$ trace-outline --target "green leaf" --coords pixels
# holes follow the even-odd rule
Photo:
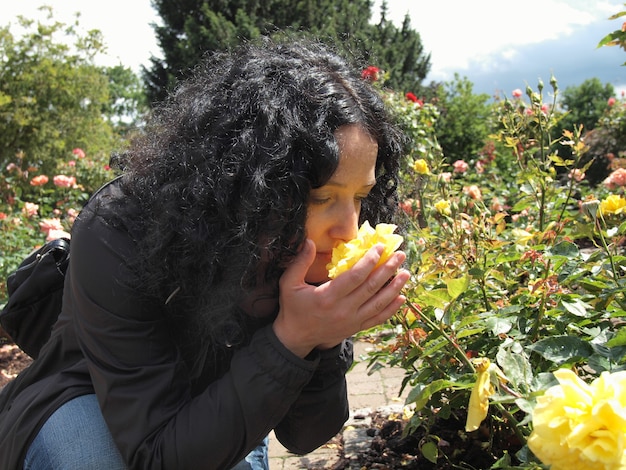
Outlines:
[[[589,292],[593,294],[599,293],[608,287],[608,283],[597,279],[580,279],[578,282],[580,286]]]
[[[626,329],[622,328],[617,333],[613,338],[609,340],[606,344],[609,347],[626,346]]]
[[[465,386],[460,387],[458,382],[453,382],[449,380],[442,379],[438,379],[427,385],[419,384],[410,391],[407,397],[406,404],[415,403],[416,410],[422,409],[428,402],[433,394],[446,389],[452,389],[471,388],[473,384],[468,384]]]
[[[559,365],[567,362],[575,358],[585,358],[590,356],[593,351],[590,345],[584,341],[576,337],[570,336],[556,336],[543,339],[527,347],[537,353],[546,359],[551,361]]]
[[[489,468],[494,469],[509,469],[511,464],[511,460],[510,456],[507,451],[504,451],[504,455],[496,462]]]
[[[562,256],[568,258],[575,258],[579,256],[579,250],[577,246],[573,243],[565,241],[558,243],[552,247],[549,251],[550,254],[554,256]]]
[[[446,284],[448,293],[451,299],[456,299],[460,295],[466,291],[469,285],[469,276],[466,275],[459,278],[453,279],[443,279]]]
[[[447,306],[451,299],[447,289],[439,289],[425,290],[425,289],[418,293],[415,301],[423,307],[430,306],[443,309]]]
[[[423,456],[428,460],[434,464],[438,463],[437,462],[438,456],[438,447],[434,442],[429,440],[423,445],[422,445],[420,450]]]
[[[567,301],[561,298],[561,305],[569,312],[576,316],[584,318],[589,317],[588,310],[590,307],[579,299],[575,299],[572,301]]]
[[[508,348],[503,348],[501,347],[498,352],[496,358],[499,365],[506,376],[516,389],[522,388],[528,390],[529,385],[533,379],[532,368],[525,353],[520,354],[513,352]]]
[[[513,321],[509,318],[504,317],[493,316],[486,319],[485,322],[487,326],[491,331],[495,335],[504,334],[508,333],[511,329],[513,325]]]

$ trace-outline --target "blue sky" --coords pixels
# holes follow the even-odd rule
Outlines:
[[[597,43],[606,34],[621,27],[621,20],[608,21],[608,17],[626,8],[622,0],[476,0],[432,0],[428,2],[413,0],[388,0],[389,19],[400,25],[406,14],[410,15],[412,27],[419,32],[426,51],[431,53],[431,72],[426,80],[451,80],[456,72],[474,82],[474,93],[508,94],[515,88],[524,89],[527,84],[535,89],[539,77],[547,84],[553,73],[561,89],[582,83],[587,78],[598,77],[604,83],[611,83],[619,90],[626,89],[626,67],[620,65],[626,61],[626,52],[618,48],[596,48]],[[110,0],[106,2],[81,0],[0,0],[1,24],[14,23],[17,14],[36,15],[38,5],[46,3],[52,6],[59,21],[70,21],[74,12],[81,11],[80,24],[85,29],[97,28],[103,32],[108,49],[108,55],[99,59],[106,65],[121,63],[138,71],[141,64],[147,65],[151,54],[160,55],[150,23],[159,22],[148,0]],[[375,0],[374,21],[378,15],[380,0]]]
[[[604,83],[610,83],[618,90],[626,88],[626,67],[621,66],[626,60],[626,51],[613,47],[596,48],[597,44],[606,34],[621,27],[623,20],[608,20],[609,16],[626,9],[622,0],[526,0],[522,2],[515,0],[437,0],[426,3],[413,0],[388,0],[389,19],[400,25],[406,14],[410,15],[412,28],[419,32],[426,51],[430,51],[432,68],[428,80],[451,80],[456,72],[474,82],[474,93],[509,94],[515,88],[525,89],[526,85],[536,88],[538,79],[543,79],[547,89],[551,74],[556,77],[560,89],[580,84],[586,79],[597,77]],[[376,0],[376,13],[382,0]]]

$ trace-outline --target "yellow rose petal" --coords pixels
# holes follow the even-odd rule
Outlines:
[[[430,174],[430,169],[429,171],[428,165],[425,159],[419,159],[414,162],[413,167],[413,168],[418,174],[422,174],[426,175]]]
[[[477,380],[472,390],[469,401],[467,418],[466,423],[466,431],[469,432],[476,430],[487,416],[489,404],[489,397],[494,394],[494,389],[491,383],[489,368],[491,363],[489,359],[485,358],[479,358],[473,361],[478,375]]]
[[[368,221],[365,221],[358,231],[356,238],[348,242],[342,243],[333,249],[331,261],[327,266],[329,278],[334,279],[342,273],[352,268],[366,253],[371,248],[377,244],[384,244],[384,250],[376,267],[381,265],[388,260],[391,255],[396,251],[403,241],[403,237],[393,233],[397,227],[396,225],[382,223],[377,225],[376,228],[372,228]]]
[[[561,369],[554,372],[559,384],[548,389],[545,394],[537,399],[537,404],[533,412],[533,430],[528,440],[528,445],[535,455],[554,470],[571,470],[572,466],[579,470],[621,470],[626,468],[626,372],[622,371],[614,373],[604,372],[590,384],[585,383],[572,370]]]

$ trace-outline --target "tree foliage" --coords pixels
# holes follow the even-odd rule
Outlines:
[[[473,85],[466,77],[462,78],[456,73],[453,81],[443,84],[438,92],[439,100],[440,116],[436,126],[437,139],[442,148],[446,160],[450,163],[460,160],[469,161],[475,158],[482,149],[490,130],[490,123],[491,109],[488,103],[489,94],[473,94]]]
[[[582,125],[584,130],[588,131],[594,129],[600,119],[607,109],[607,102],[614,94],[614,87],[609,83],[604,84],[596,77],[586,80],[581,84],[577,86],[569,86],[562,92],[561,99],[561,105],[567,113],[561,120],[561,129],[570,129]]]
[[[41,7],[46,17],[37,21],[18,16],[19,34],[13,34],[10,24],[0,28],[0,150],[0,164],[4,169],[9,162],[18,162],[24,171],[34,167],[45,173],[55,167],[55,162],[70,155],[73,148],[80,147],[90,154],[109,153],[119,142],[118,133],[123,117],[127,126],[129,119],[138,119],[143,93],[140,80],[132,71],[121,66],[109,68],[96,65],[95,58],[106,50],[101,33],[97,30],[80,32],[78,19],[68,25],[55,20],[51,7]]]
[[[264,36],[293,34],[313,36],[334,44],[358,58],[360,62],[370,64],[391,72],[390,86],[419,93],[421,85],[429,70],[430,55],[425,55],[419,34],[411,28],[408,15],[400,29],[386,19],[386,3],[381,7],[381,20],[376,25],[370,22],[373,1],[369,0],[301,0],[296,2],[283,0],[253,1],[195,0],[154,0],[153,5],[162,19],[162,24],[154,27],[164,58],[152,57],[150,69],[144,68],[143,74],[149,98],[153,102],[162,100],[181,78],[185,78],[206,53],[230,48],[242,42]]]

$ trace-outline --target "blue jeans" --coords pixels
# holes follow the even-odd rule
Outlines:
[[[24,463],[24,470],[125,470],[126,466],[115,444],[103,418],[95,394],[74,398],[57,409],[43,426],[28,449]],[[269,470],[268,457],[268,441],[267,436],[263,442],[231,470]]]

